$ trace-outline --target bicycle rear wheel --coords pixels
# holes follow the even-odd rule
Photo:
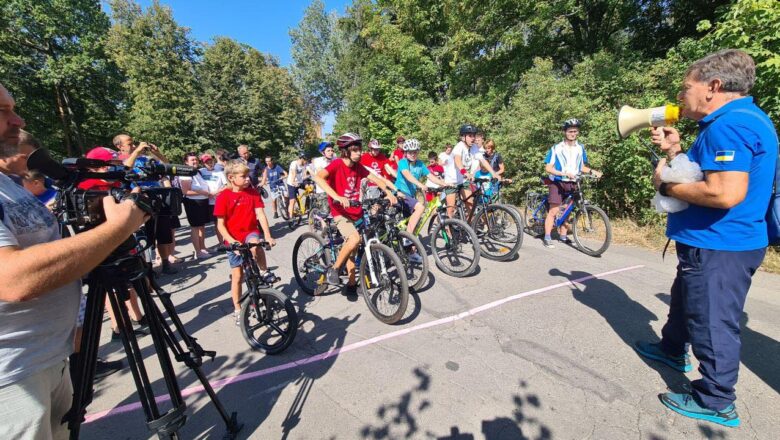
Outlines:
[[[286,198],[282,197],[277,197],[276,199],[277,211],[283,220],[287,221],[289,218],[288,206],[288,202]]]
[[[257,291],[248,295],[241,306],[240,319],[242,334],[247,343],[255,350],[268,354],[276,354],[285,350],[293,341],[297,332],[298,320],[297,313],[293,304],[285,295],[273,289],[258,289]]]
[[[523,218],[524,222],[524,229],[525,233],[533,237],[537,237],[544,233],[544,222],[547,215],[547,205],[546,203],[537,210],[539,211],[533,212],[537,209],[539,201],[536,197],[526,201]]]
[[[391,241],[390,246],[395,253],[399,256],[405,269],[408,285],[411,290],[416,290],[422,288],[427,282],[429,269],[428,256],[426,251],[420,240],[415,236],[405,231],[399,231],[396,236],[396,239]],[[415,253],[421,261],[417,262],[413,261]],[[405,245],[404,240],[409,243]]]
[[[446,219],[441,223],[437,223],[431,232],[430,241],[431,251],[437,266],[442,272],[455,277],[463,277],[473,274],[478,267],[480,254],[479,241],[477,235],[471,227],[461,220],[453,219]]]
[[[481,255],[489,259],[497,261],[504,261],[514,258],[522,245],[523,231],[521,216],[513,209],[503,205],[487,205],[476,213],[471,225],[479,239]]]
[[[299,236],[294,245],[292,259],[294,276],[297,283],[301,290],[310,295],[314,293],[315,288],[323,281],[327,269],[331,264],[331,255],[324,239],[320,236],[311,232],[305,232]]]
[[[359,287],[371,313],[382,322],[388,324],[394,324],[404,316],[407,307],[409,294],[408,283],[406,278],[403,264],[398,256],[388,246],[378,243],[373,243],[362,255],[359,268]],[[372,280],[368,264],[369,258],[371,259],[375,280]]]
[[[574,241],[580,251],[591,256],[598,256],[604,253],[610,245],[612,232],[608,216],[601,208],[591,205],[585,205],[584,210],[578,210],[574,219],[572,227]]]

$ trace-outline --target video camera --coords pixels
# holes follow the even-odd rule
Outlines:
[[[178,216],[181,212],[182,194],[179,188],[148,187],[138,184],[142,182],[175,176],[192,176],[198,173],[197,168],[181,165],[164,164],[150,159],[145,165],[131,169],[127,167],[98,159],[74,158],[67,158],[60,164],[50,157],[46,150],[38,149],[28,156],[28,168],[38,170],[54,180],[59,190],[56,200],[54,212],[62,224],[72,226],[79,232],[90,229],[104,222],[103,198],[109,194],[118,202],[128,198],[132,199],[150,215]],[[101,189],[79,189],[79,184],[88,179],[101,179],[109,183]],[[141,193],[130,193],[134,185],[141,188]],[[108,167],[108,171],[100,172],[91,170]]]

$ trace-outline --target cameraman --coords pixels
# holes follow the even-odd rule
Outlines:
[[[91,230],[70,238],[60,239],[56,218],[28,192],[0,172],[0,262],[0,279],[7,281],[0,285],[0,406],[0,438],[68,438],[68,428],[60,421],[71,405],[72,388],[66,360],[73,350],[73,335],[81,291],[79,279],[95,267],[145,221],[146,214],[130,200],[118,204],[110,197],[104,198],[106,222]],[[17,153],[19,133],[25,122],[14,112],[15,102],[7,90],[0,83],[0,157],[7,158]]]

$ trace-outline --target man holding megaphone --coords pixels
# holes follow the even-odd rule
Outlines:
[[[682,105],[681,115],[698,122],[699,134],[687,153],[682,152],[678,130],[667,126],[652,129],[652,140],[672,160],[676,155],[686,154],[691,161],[699,164],[705,179],[691,183],[661,183],[660,174],[668,159],[662,159],[656,168],[654,184],[661,195],[670,196],[689,203],[689,208],[668,215],[667,236],[676,242],[678,261],[677,274],[671,289],[671,301],[668,319],[662,330],[661,343],[636,342],[635,348],[642,356],[662,362],[679,371],[686,372],[692,369],[687,352],[689,344],[700,365],[701,379],[691,382],[691,394],[665,393],[659,396],[665,406],[685,416],[734,427],[741,423],[735,407],[735,390],[740,360],[740,319],[753,274],[762,262],[768,242],[765,218],[773,183],[778,152],[777,134],[770,120],[748,94],[755,81],[755,63],[744,51],[730,49],[711,54],[695,62],[688,68],[678,99]]]

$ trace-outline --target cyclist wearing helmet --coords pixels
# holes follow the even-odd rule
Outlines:
[[[465,124],[459,129],[460,140],[456,145],[451,153],[453,160],[450,166],[455,168],[448,173],[444,172],[455,178],[454,182],[450,180],[446,183],[455,184],[460,184],[464,182],[464,179],[471,179],[481,165],[496,179],[501,179],[501,176],[497,174],[485,159],[480,151],[478,146],[474,145],[475,140],[478,129],[471,124]],[[447,191],[446,194],[448,216],[453,217],[455,206],[455,193]],[[467,211],[470,211],[472,202],[469,198],[472,195],[469,189],[463,188],[460,195],[465,202]]]
[[[577,141],[581,124],[577,118],[567,119],[563,124],[564,140],[550,148],[545,158],[545,171],[550,175],[545,181],[549,189],[549,195],[548,200],[549,210],[545,220],[545,235],[543,241],[545,247],[554,248],[551,238],[551,234],[555,219],[559,212],[565,194],[572,192],[576,188],[574,183],[580,173],[601,174],[597,171],[593,170],[587,166],[587,156],[584,146]],[[567,228],[565,224],[559,228],[559,240],[564,243],[568,243]]]
[[[403,146],[404,156],[398,163],[398,173],[395,181],[395,185],[398,190],[403,196],[403,206],[409,218],[406,231],[412,233],[424,211],[425,206],[417,200],[415,196],[417,188],[425,192],[427,188],[420,180],[426,176],[431,182],[445,187],[449,186],[444,180],[430,173],[424,162],[418,159],[419,152],[420,148],[419,141],[415,139],[410,139],[405,141]],[[421,262],[421,257],[417,254],[413,254],[409,257],[415,262]]]
[[[281,166],[275,163],[273,158],[270,156],[265,156],[265,166],[262,173],[262,177],[258,189],[264,187],[266,183],[269,185],[270,193],[271,195],[275,194],[278,189],[284,185],[283,179],[288,175]],[[273,218],[275,219],[279,217],[277,205],[276,197],[272,197]]]
[[[297,196],[298,190],[303,183],[303,181],[309,174],[306,166],[307,156],[304,152],[300,152],[297,159],[291,162],[287,177],[288,199],[288,210],[290,219],[294,217],[294,202]]]
[[[318,149],[321,154],[321,156],[312,160],[312,167],[313,169],[311,175],[316,176],[319,171],[325,168],[334,160],[335,156],[334,144],[331,142],[325,141],[319,144]],[[324,211],[327,206],[327,195],[323,189],[317,184],[315,195],[315,206],[320,210]]]
[[[389,200],[394,204],[398,202],[386,184],[384,179],[371,173],[359,163],[362,152],[362,139],[359,135],[352,133],[345,133],[338,138],[337,143],[340,150],[340,157],[334,160],[325,168],[319,171],[314,178],[316,184],[322,188],[329,196],[328,200],[333,218],[333,222],[345,240],[333,265],[327,269],[326,278],[328,284],[339,284],[339,270],[346,264],[348,275],[347,293],[352,293],[356,290],[355,269],[354,262],[349,258],[359,246],[360,236],[353,223],[362,217],[362,208],[358,206],[351,206],[351,202],[359,202],[361,183],[364,178],[376,184],[385,191]],[[315,292],[316,295],[321,294],[328,285],[322,283]]]

